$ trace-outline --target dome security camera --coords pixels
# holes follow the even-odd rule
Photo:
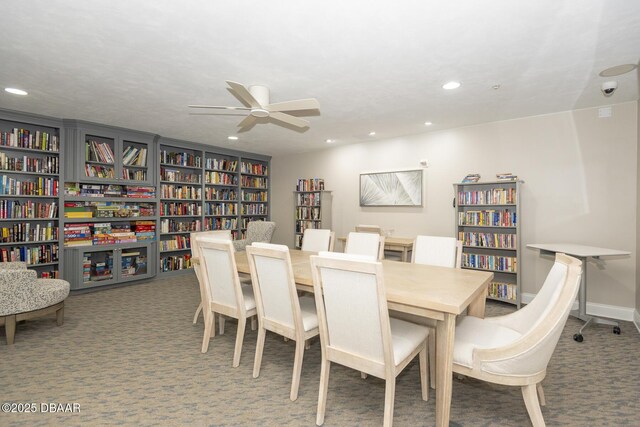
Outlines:
[[[601,88],[602,92],[605,97],[608,97],[612,96],[616,89],[617,89],[618,85],[616,81],[608,81],[603,83]]]

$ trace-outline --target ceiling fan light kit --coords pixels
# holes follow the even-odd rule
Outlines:
[[[243,107],[200,105],[189,105],[190,108],[220,109],[249,111],[249,115],[238,124],[239,132],[249,131],[254,125],[258,123],[257,119],[265,119],[265,118],[299,128],[307,128],[310,124],[307,120],[285,113],[291,111],[319,110],[320,106],[318,101],[314,98],[303,99],[274,103],[270,103],[270,94],[269,90],[266,86],[258,85],[251,86],[247,89],[244,85],[231,81],[226,81],[230,87],[229,90],[235,94],[247,107]]]

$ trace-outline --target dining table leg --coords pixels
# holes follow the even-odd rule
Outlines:
[[[479,295],[469,304],[468,309],[468,315],[480,318],[484,318],[485,313],[486,297],[486,292]]]
[[[436,426],[441,427],[449,426],[450,411],[452,395],[452,374],[453,352],[455,332],[455,323],[456,315],[447,313],[442,320],[437,322],[436,329]]]

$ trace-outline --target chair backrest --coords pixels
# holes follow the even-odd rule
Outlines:
[[[380,260],[384,258],[384,236],[377,234],[370,233],[350,232],[348,235],[345,247],[345,253],[350,254],[366,255],[371,257],[372,260]]]
[[[272,236],[276,226],[275,222],[267,221],[252,221],[248,223],[247,228],[246,236],[247,244],[248,245],[254,242],[263,242],[267,243],[271,242]]]
[[[414,242],[412,254],[412,263],[436,266],[451,267],[456,267],[457,259],[457,240],[452,237],[431,236],[419,235]]]
[[[335,233],[327,229],[305,229],[302,244],[301,250],[306,251],[320,252],[321,251],[333,251],[335,235]]]
[[[346,355],[340,363],[356,369],[365,361],[370,361],[377,365],[393,366],[391,335],[383,276],[383,268],[381,262],[363,260],[363,256],[324,252],[316,256],[310,257],[321,341],[324,354],[328,347],[334,352],[340,352]]]
[[[288,246],[257,242],[246,248],[251,274],[257,311],[260,317],[281,325],[287,328],[302,331],[302,321],[296,287],[291,265],[289,250]]]
[[[205,306],[210,305],[213,303],[227,307],[231,309],[244,310],[244,301],[234,256],[234,250],[231,240],[221,240],[209,237],[196,237],[200,261],[197,267],[201,270],[199,276],[205,290],[202,296]]]
[[[579,289],[582,272],[581,266],[582,262],[564,254],[558,253],[554,264],[542,289],[530,304],[511,315],[503,316],[510,328],[525,332],[518,340],[505,346],[491,349],[475,349],[475,356],[482,361],[482,369],[488,372],[520,376],[533,375],[544,371],[554,351],[577,295]],[[541,303],[534,304],[539,296]],[[529,321],[529,327],[525,326]]]
[[[357,232],[372,233],[382,234],[382,231],[380,226],[376,225],[370,225],[360,224],[355,227],[355,231]]]
[[[209,231],[190,232],[190,245],[192,256],[197,258],[197,237],[207,237],[216,238],[222,240],[232,240],[232,235],[230,230],[213,230]]]

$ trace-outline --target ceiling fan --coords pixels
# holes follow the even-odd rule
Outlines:
[[[318,110],[320,106],[318,101],[314,98],[303,99],[274,103],[270,103],[269,94],[269,90],[266,86],[255,85],[251,86],[247,89],[244,85],[231,81],[225,81],[230,86],[229,90],[246,106],[242,107],[201,105],[187,105],[191,108],[214,109],[241,111],[248,111],[249,115],[238,124],[240,133],[249,130],[257,123],[259,118],[266,118],[299,128],[305,128],[309,126],[309,122],[301,118],[284,113],[290,111],[313,110]]]

